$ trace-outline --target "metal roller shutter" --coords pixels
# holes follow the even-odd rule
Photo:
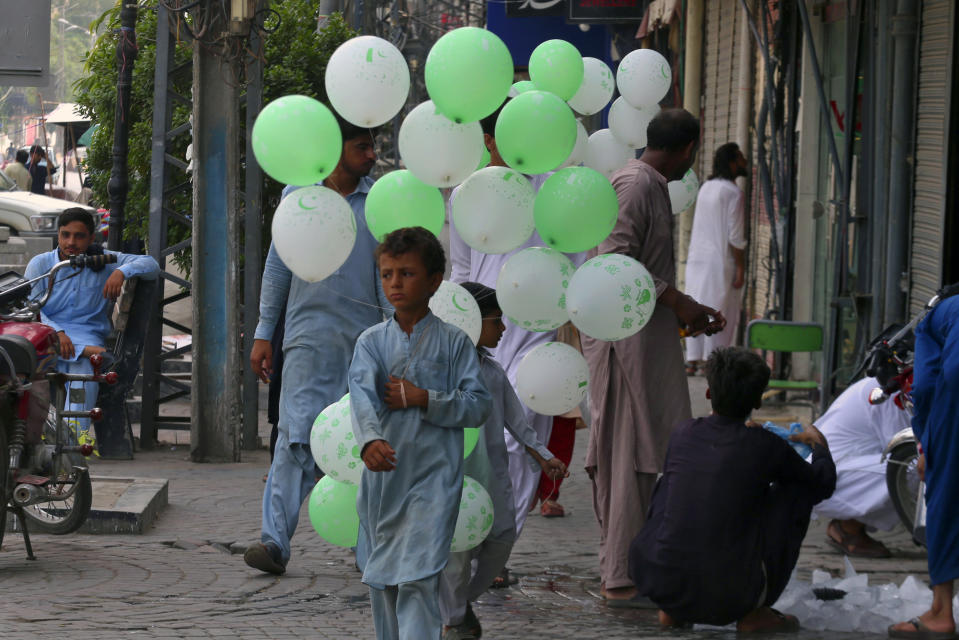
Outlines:
[[[915,178],[912,233],[910,258],[911,264],[910,311],[916,314],[942,284],[943,236],[947,166],[947,143],[949,136],[950,81],[953,40],[952,27],[954,23],[953,4],[950,0],[926,0],[923,4],[921,20],[915,163]]]

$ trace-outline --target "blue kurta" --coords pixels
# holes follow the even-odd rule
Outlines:
[[[372,327],[360,336],[349,372],[349,386],[354,433],[360,447],[382,438],[396,451],[396,468],[388,473],[364,470],[357,499],[360,527],[357,557],[363,560],[363,582],[377,588],[420,580],[438,574],[447,563],[462,488],[463,466],[463,428],[480,426],[490,413],[491,398],[482,380],[476,350],[465,333],[428,313],[407,336],[394,318]],[[388,409],[382,399],[389,375],[400,377],[429,392],[428,408]]]
[[[934,585],[959,579],[959,503],[955,498],[959,482],[959,295],[941,302],[919,325],[916,330],[913,397],[915,408],[913,428],[922,445],[927,462],[925,475],[927,511],[927,540],[930,581]]]
[[[271,340],[282,310],[286,308],[283,375],[278,429],[286,434],[289,443],[308,444],[312,424],[319,412],[342,397],[347,392],[347,373],[357,337],[366,329],[382,320],[381,307],[388,306],[381,298],[376,266],[373,256],[377,243],[368,229],[365,218],[365,200],[374,180],[363,176],[354,192],[345,197],[355,215],[357,232],[355,244],[346,262],[335,272],[320,282],[307,282],[294,275],[282,261],[272,244],[265,262],[261,288],[260,317],[255,333],[255,339]],[[286,188],[284,196],[293,189]]]
[[[127,254],[107,250],[105,253],[117,256],[117,262],[106,266],[101,270],[65,268],[58,272],[51,297],[41,311],[41,321],[58,331],[64,331],[75,346],[75,356],[69,360],[78,360],[85,346],[103,346],[112,329],[109,312],[114,302],[103,297],[103,289],[108,278],[116,270],[122,271],[126,279],[137,277],[154,279],[160,268],[152,256]],[[58,248],[31,258],[24,273],[28,280],[39,276],[51,269],[60,260]],[[33,284],[33,295],[38,296],[47,289],[47,278]]]

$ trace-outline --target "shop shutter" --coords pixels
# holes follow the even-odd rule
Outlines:
[[[952,0],[926,0],[923,4],[919,37],[920,43],[915,161],[915,178],[912,228],[910,307],[911,313],[917,313],[942,284],[943,234],[944,224],[949,128],[950,83],[953,40],[952,27],[954,20]]]

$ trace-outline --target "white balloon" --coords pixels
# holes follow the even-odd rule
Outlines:
[[[321,186],[311,186],[295,190],[282,199],[275,212],[272,223],[272,236],[274,247],[285,265],[298,277],[309,282],[317,282],[329,276],[342,266],[351,253],[356,237],[356,221],[352,210],[344,198],[334,191]]]
[[[528,352],[518,366],[516,376],[516,392],[522,402],[535,412],[545,415],[559,415],[567,412],[579,405],[586,393],[588,384],[588,368],[584,357],[574,348],[563,343],[550,342],[538,346]]]
[[[452,202],[452,222],[461,239],[474,249],[487,254],[499,254],[511,251],[524,244],[532,234],[534,227],[533,209],[535,193],[528,179],[521,173],[508,167],[488,166],[475,172],[458,188]]]
[[[615,83],[613,75],[609,67],[601,60],[591,57],[584,57],[584,79],[576,93],[567,101],[570,107],[582,115],[591,115],[599,112],[608,104],[615,90]]]
[[[488,492],[478,481],[469,476],[464,475],[463,486],[458,514],[451,543],[451,551],[456,552],[466,551],[477,546],[485,540],[491,530],[494,518],[493,504]]]
[[[616,83],[622,96],[634,107],[657,104],[665,97],[672,83],[672,75],[669,63],[661,54],[652,49],[639,49],[631,52],[622,59],[616,72]]]
[[[630,336],[642,329],[652,316],[656,303],[655,285],[648,271],[641,263],[630,257],[620,254],[602,254],[591,259],[578,268],[570,281],[567,294],[567,307],[571,321],[580,331],[593,338],[606,341],[616,341]]]
[[[450,187],[460,184],[473,173],[480,162],[484,145],[482,129],[478,121],[459,125],[438,112],[433,102],[429,100],[420,104],[407,115],[400,128],[398,142],[401,157],[409,170],[424,183],[436,187]]]
[[[385,123],[397,114],[406,102],[410,86],[410,75],[406,61],[398,49],[388,41],[374,36],[361,36],[350,39],[339,46],[329,59],[325,75],[325,87],[333,108],[348,121],[360,127],[374,127]]]
[[[635,151],[617,139],[609,129],[602,129],[589,136],[587,154],[585,165],[601,173],[610,179],[616,171],[625,166],[627,162],[635,156]]]
[[[690,207],[695,203],[698,193],[699,187],[699,180],[695,173],[690,168],[681,180],[670,181],[667,185],[673,213],[678,214],[684,211]]]
[[[609,129],[619,141],[634,149],[643,148],[647,143],[647,128],[650,122],[660,109],[657,104],[647,105],[637,108],[629,104],[621,95],[612,104],[609,114]]]
[[[437,291],[430,300],[429,305],[430,310],[441,320],[462,329],[468,336],[475,346],[480,336],[482,320],[478,304],[469,292],[458,284],[448,281],[443,281]]]
[[[552,331],[569,321],[566,309],[566,290],[570,279],[575,270],[573,263],[563,253],[547,247],[531,247],[518,252],[509,258],[502,266],[496,284],[496,297],[504,315],[514,324],[529,331]]]
[[[340,482],[356,485],[360,482],[365,465],[360,457],[360,447],[354,437],[349,400],[349,393],[340,400],[325,408],[314,421],[310,436],[310,449],[315,462],[325,474]]]
[[[580,165],[586,161],[588,152],[588,143],[589,137],[585,127],[580,120],[577,120],[577,137],[575,145],[570,155],[564,163],[557,168],[557,170],[571,166],[576,166]]]

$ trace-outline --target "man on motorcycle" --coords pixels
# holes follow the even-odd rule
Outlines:
[[[875,405],[869,403],[870,391],[883,385],[875,378],[867,376],[846,389],[814,424],[829,441],[837,472],[836,489],[832,496],[814,507],[814,513],[819,517],[832,519],[827,528],[827,542],[843,554],[856,557],[879,558],[890,556],[890,551],[883,543],[866,534],[866,526],[883,530],[891,530],[899,520],[886,486],[886,464],[882,459],[882,454],[889,441],[901,430],[909,427],[909,415],[892,400]]]
[[[113,302],[120,294],[124,280],[133,277],[154,279],[159,271],[158,263],[150,256],[108,252],[117,255],[117,262],[98,269],[67,269],[59,272],[50,298],[41,311],[41,321],[57,331],[60,347],[58,370],[65,373],[94,373],[89,356],[105,351],[105,341],[112,327],[110,318]],[[33,279],[47,272],[58,262],[77,255],[105,253],[100,245],[92,243],[95,227],[93,216],[82,208],[69,208],[58,217],[58,248],[36,256],[29,262],[25,272],[26,279]],[[95,407],[99,385],[95,382],[76,383],[68,390],[65,411],[88,411]],[[95,445],[95,439],[89,430],[90,420],[83,418],[71,422],[77,431],[78,443]],[[33,296],[42,295],[48,284],[46,278],[33,284]]]

